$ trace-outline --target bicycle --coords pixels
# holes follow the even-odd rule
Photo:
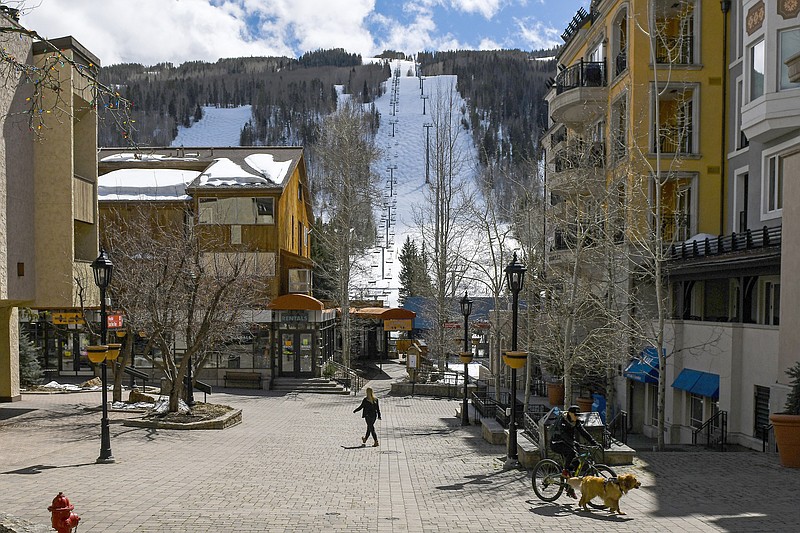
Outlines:
[[[532,476],[532,487],[537,497],[543,501],[552,502],[561,496],[567,485],[566,478],[561,474],[566,467],[554,459],[545,458],[536,463]],[[579,477],[589,475],[603,477],[607,479],[616,478],[616,473],[609,466],[595,462],[592,453],[593,449],[602,449],[598,447],[576,445],[578,464],[573,477]],[[589,505],[596,509],[602,509],[606,507],[603,503],[594,503],[590,500]]]

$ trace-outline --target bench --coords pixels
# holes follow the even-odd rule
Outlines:
[[[225,388],[245,388],[262,389],[262,375],[257,372],[226,372],[225,377],[224,375]]]

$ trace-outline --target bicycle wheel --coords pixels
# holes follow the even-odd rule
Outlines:
[[[564,482],[561,476],[562,468],[557,462],[551,459],[543,459],[538,462],[534,468],[532,476],[532,486],[534,491],[538,498],[544,501],[551,502],[556,500],[560,496],[564,489]]]
[[[594,464],[587,467],[587,475],[602,477],[608,479],[616,477],[616,473],[609,466],[602,464]],[[595,509],[605,509],[607,506],[600,500],[593,499],[588,502],[589,506]]]

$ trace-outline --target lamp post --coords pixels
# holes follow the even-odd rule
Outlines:
[[[101,310],[101,343],[106,349],[104,354],[101,350],[95,350],[96,357],[103,355],[101,362],[102,400],[101,447],[97,463],[115,463],[111,448],[107,404],[107,358],[108,346],[106,345],[107,329],[106,290],[110,283],[113,272],[113,264],[104,249],[100,249],[100,254],[91,264],[93,271],[95,284],[100,288]]]
[[[472,311],[473,300],[469,299],[466,290],[464,296],[460,301],[461,312],[464,317],[464,351],[459,355],[464,365],[464,393],[462,409],[461,425],[465,426],[469,425],[468,405],[468,364],[472,361],[473,355],[470,346],[469,337],[468,318]]]
[[[527,352],[517,352],[518,296],[523,286],[526,269],[524,265],[518,263],[516,253],[514,253],[512,261],[505,270],[508,287],[512,294],[512,335],[511,350],[504,355],[504,361],[511,369],[511,413],[509,425],[508,452],[504,468],[514,468],[518,465],[516,420],[517,416],[516,409],[516,387],[517,383],[516,370],[524,366],[527,359]]]

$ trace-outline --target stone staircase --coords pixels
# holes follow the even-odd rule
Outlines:
[[[324,378],[296,378],[280,377],[274,379],[271,390],[277,391],[303,393],[324,394],[350,394],[350,391],[347,390],[338,383]]]

